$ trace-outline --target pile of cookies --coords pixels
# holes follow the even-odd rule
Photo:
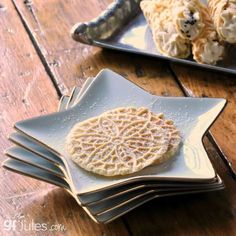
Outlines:
[[[208,0],[208,5],[204,5],[198,0],[142,0],[140,5],[145,17],[151,28],[155,44],[159,52],[164,55],[179,58],[187,58],[192,53],[194,58],[198,63],[211,64],[213,65],[223,58],[224,52],[224,42],[232,43],[236,43],[236,0]]]
[[[146,108],[123,107],[108,111],[96,117],[86,120],[75,125],[69,133],[67,137],[66,147],[69,154],[74,162],[84,169],[100,175],[109,176],[113,176],[130,174],[138,171],[150,165],[162,163],[172,157],[178,150],[179,145],[181,141],[181,137],[179,132],[171,120],[165,120],[163,114],[155,114]]]

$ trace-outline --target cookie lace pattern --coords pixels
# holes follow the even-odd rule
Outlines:
[[[109,176],[129,174],[138,171],[160,159],[169,150],[170,140],[170,136],[167,128],[162,128],[163,122],[162,115],[156,115],[145,108],[121,108],[107,112],[99,116],[85,121],[74,126],[67,139],[67,149],[73,161],[86,170],[99,174]]]

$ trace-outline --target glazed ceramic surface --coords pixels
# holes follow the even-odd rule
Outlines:
[[[202,139],[203,135],[219,114],[225,105],[225,99],[203,98],[165,97],[160,97],[152,95],[146,92],[117,74],[109,70],[103,70],[89,86],[77,105],[68,110],[19,122],[15,126],[17,129],[50,148],[55,154],[60,155],[63,160],[71,179],[73,191],[78,194],[82,194],[108,188],[130,182],[145,180],[199,181],[211,181],[216,175],[202,144]],[[183,143],[177,156],[173,159],[161,165],[148,167],[143,170],[128,176],[109,178],[95,175],[80,168],[70,160],[65,149],[65,139],[70,130],[76,123],[100,114],[105,111],[122,106],[134,106],[138,107],[143,106],[147,107],[156,113],[164,112],[167,119],[172,119],[180,130],[183,138]]]

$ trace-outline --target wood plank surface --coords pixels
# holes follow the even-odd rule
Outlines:
[[[7,171],[2,168],[0,170],[0,234],[5,236],[10,235],[79,235],[128,235],[126,228],[121,219],[109,225],[99,225],[93,222],[75,201],[72,197],[63,190],[42,182]],[[28,36],[12,3],[7,0],[3,0],[0,5],[0,121],[0,149],[2,154],[5,148],[11,145],[7,140],[7,136],[13,131],[12,126],[16,121],[34,116],[48,113],[56,110],[58,103],[58,97],[56,91],[39,58]],[[32,230],[29,229],[32,220],[36,223],[46,223],[48,228],[47,232]],[[50,227],[57,224],[65,225],[65,231],[49,231]],[[8,222],[16,220],[16,230],[12,229],[7,231]],[[6,159],[6,156],[0,155],[1,162]],[[21,230],[23,224],[26,229]]]
[[[111,1],[106,0],[102,1],[93,0],[83,1],[68,0],[64,1],[60,0],[42,1],[38,0],[28,1],[21,1],[13,0],[13,1],[41,59],[43,67],[40,63],[35,51],[20,22],[18,17],[11,4],[7,1],[7,10],[4,14],[13,14],[10,22],[7,15],[4,19],[0,11],[0,23],[5,26],[15,26],[20,33],[14,38],[15,42],[7,46],[7,48],[18,46],[17,52],[13,49],[12,57],[8,64],[17,68],[22,65],[17,58],[18,52],[22,61],[22,54],[25,50],[16,40],[29,47],[31,54],[35,55],[35,60],[32,64],[25,62],[25,67],[36,66],[40,71],[41,67],[43,72],[39,76],[42,85],[47,84],[42,90],[51,95],[49,100],[35,101],[39,96],[41,90],[39,85],[33,89],[32,98],[25,112],[17,112],[17,119],[39,114],[41,106],[47,112],[52,111],[46,109],[52,102],[51,109],[55,109],[57,98],[56,93],[50,81],[52,79],[62,94],[67,93],[68,89],[75,85],[81,86],[87,77],[96,75],[98,71],[106,67],[112,69],[152,93],[165,96],[183,96],[182,92],[168,68],[168,64],[150,58],[106,50],[102,50],[77,43],[70,38],[69,31],[72,25],[78,21],[88,20],[98,15]],[[106,226],[93,223],[68,194],[58,189],[52,189],[51,185],[42,184],[24,177],[7,173],[11,179],[5,183],[4,188],[7,188],[7,197],[17,200],[12,193],[21,194],[12,182],[17,182],[20,187],[27,182],[32,185],[31,190],[39,190],[23,197],[20,194],[20,209],[13,209],[13,203],[7,203],[7,198],[1,200],[1,219],[4,220],[5,214],[22,213],[29,219],[33,219],[37,222],[46,222],[50,225],[56,222],[65,225],[67,229],[65,235],[167,235],[236,235],[236,229],[234,223],[236,219],[236,196],[235,184],[225,168],[213,146],[206,138],[205,142],[210,156],[217,170],[223,178],[226,184],[226,191],[175,198],[159,199],[151,202]],[[23,106],[19,101],[18,82],[14,84],[14,97],[12,94],[12,101],[17,100],[16,111],[20,110]],[[9,127],[15,120],[16,113],[6,111],[7,117],[13,117],[2,127]],[[1,72],[12,78],[16,74],[9,69],[1,68]],[[223,123],[216,122],[212,130],[225,130]],[[12,87],[12,81],[0,86],[6,88]],[[22,87],[22,94],[26,89],[28,83],[26,80]],[[10,132],[9,128],[0,132],[3,136]],[[185,82],[186,89],[190,88],[190,83]],[[200,86],[209,87],[208,81]],[[6,179],[5,175],[1,177],[2,183]],[[196,91],[191,87],[194,94],[198,95]],[[224,90],[228,96],[230,90]],[[49,75],[44,72],[45,67]],[[10,144],[3,144],[4,148]],[[7,37],[5,34],[1,33],[2,36]],[[6,41],[5,37],[0,41]],[[210,94],[210,89],[206,91]],[[2,62],[0,58],[0,66]]]
[[[236,141],[236,80],[236,76],[204,70],[200,70],[196,68],[183,66],[179,65],[172,65],[173,72],[174,72],[180,83],[188,96],[207,97],[214,97],[225,98],[229,101],[223,113],[217,120],[211,131],[217,143],[225,155],[230,161],[235,171],[236,169],[236,147],[235,149]]]
[[[77,23],[79,21],[86,21],[97,16],[112,0],[96,1],[98,0],[78,1],[71,0],[65,1],[51,0],[46,2],[38,0],[15,1],[13,0],[23,20],[30,31],[39,49],[46,66],[51,69],[55,81],[63,94],[67,93],[69,88],[76,84],[80,86],[86,76],[83,72],[83,68],[85,67],[84,60],[90,55],[92,56],[97,50],[91,47],[76,43],[70,36],[70,30],[73,24]]]

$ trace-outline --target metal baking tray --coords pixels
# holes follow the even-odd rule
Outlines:
[[[72,28],[71,33],[74,40],[86,44],[122,51],[150,56],[175,62],[223,72],[234,74],[236,74],[236,46],[232,45],[227,45],[224,60],[215,65],[199,64],[190,57],[187,59],[181,59],[169,57],[160,54],[157,50],[154,44],[151,31],[143,15],[139,6],[141,0],[118,0],[113,3],[99,16],[89,22],[82,23],[78,23]]]

